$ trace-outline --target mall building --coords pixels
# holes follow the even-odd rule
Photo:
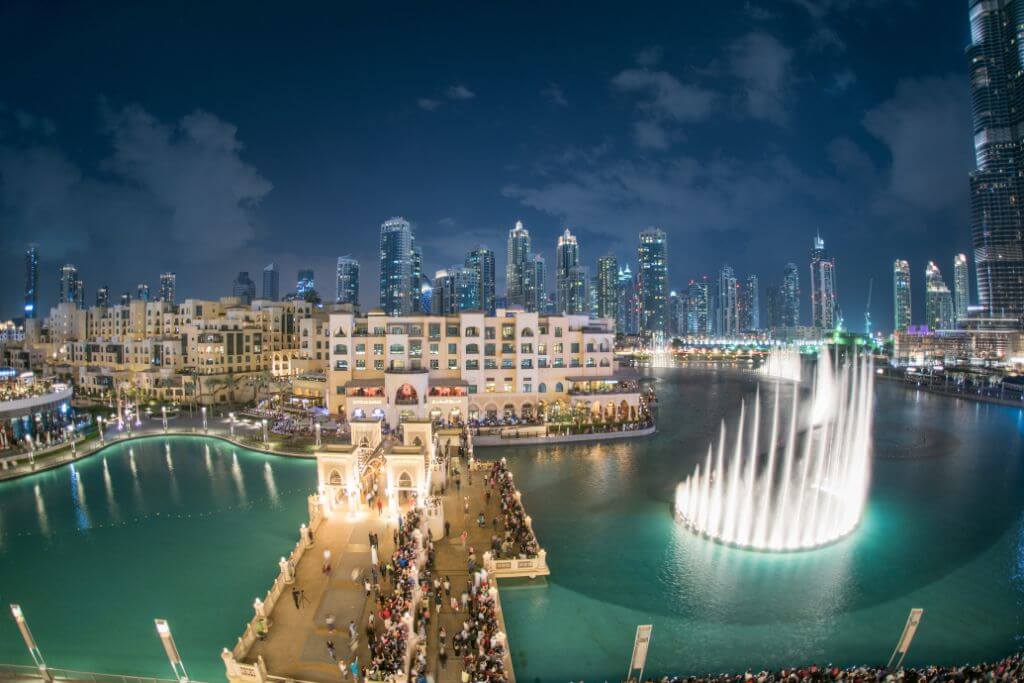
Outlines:
[[[470,419],[481,420],[557,418],[573,411],[597,419],[635,420],[640,413],[640,394],[635,374],[616,369],[614,359],[614,321],[581,315],[547,316],[532,312],[499,309],[494,317],[471,311],[449,316],[413,316],[389,317],[375,310],[362,317],[351,313],[330,313],[329,322],[330,361],[327,371],[327,407],[331,413],[350,419],[381,417],[394,426],[402,419]]]

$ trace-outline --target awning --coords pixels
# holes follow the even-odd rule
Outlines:
[[[352,379],[345,383],[345,388],[377,387],[384,387],[384,381],[383,377],[378,379]]]
[[[469,386],[468,382],[460,378],[429,378],[429,387],[467,387]]]

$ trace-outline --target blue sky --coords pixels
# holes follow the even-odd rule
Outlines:
[[[502,274],[506,232],[516,219],[524,220],[539,250],[552,260],[556,236],[566,226],[578,233],[587,265],[608,252],[633,262],[638,231],[653,224],[668,231],[672,287],[729,262],[740,274],[757,273],[765,286],[778,279],[787,260],[799,263],[805,291],[808,253],[816,229],[837,258],[840,305],[851,326],[860,328],[869,277],[876,281],[872,309],[877,326],[891,327],[891,262],[898,257],[912,261],[916,318],[922,317],[925,261],[935,259],[950,282],[953,253],[969,250],[967,174],[972,166],[969,96],[963,50],[968,41],[967,2],[910,0],[709,1],[634,3],[307,5],[244,3],[5,3],[0,9],[0,54],[5,66],[0,115],[0,315],[15,316],[20,307],[24,242],[42,243],[41,304],[53,304],[60,261],[79,264],[90,300],[101,283],[121,292],[168,269],[179,272],[179,297],[225,295],[237,270],[259,271],[271,259],[281,264],[283,290],[302,266],[314,267],[320,292],[333,293],[334,259],[349,252],[361,260],[363,305],[376,305],[378,225],[393,214],[412,221],[429,271],[461,261],[466,248],[480,241],[496,250]]]

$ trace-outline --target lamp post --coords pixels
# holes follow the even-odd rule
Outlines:
[[[97,423],[99,439],[102,446],[105,442],[104,437],[104,421],[102,416],[97,416]]]
[[[267,445],[269,441],[268,422],[267,418],[262,420],[263,436],[263,440],[265,445]]]
[[[53,681],[52,675],[49,671],[38,647],[24,617],[21,607],[17,604],[11,604],[10,609],[13,617],[23,638],[31,656],[35,664],[39,670],[45,681]]]
[[[233,438],[235,435],[235,424],[236,420],[234,411],[229,414],[229,426],[230,434]]]
[[[68,424],[67,430],[70,442],[71,442],[72,455],[73,459],[76,458],[77,452],[76,452],[75,429],[74,423]]]
[[[26,434],[25,439],[29,449],[30,463],[33,470],[34,468],[34,443],[31,435]]]
[[[208,432],[207,414],[207,410],[206,406],[201,407],[202,423],[204,433]]]
[[[162,418],[162,425],[164,433],[166,434],[168,430],[167,414],[166,410],[166,406],[161,406]]]
[[[321,425],[319,422],[314,425],[315,437],[315,444],[318,449],[321,445],[322,441],[321,440]]]
[[[156,618],[155,623],[157,632],[163,646],[176,679],[184,683],[189,680],[184,666],[179,653],[174,642],[173,636],[166,620]]]

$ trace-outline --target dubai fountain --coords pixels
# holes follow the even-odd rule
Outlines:
[[[797,382],[801,382],[801,355],[799,349],[794,346],[772,348],[767,355],[762,364],[758,369],[759,374],[766,377]]]
[[[870,477],[870,455],[874,372],[870,357],[856,354],[836,367],[827,351],[819,354],[813,390],[803,392],[794,384],[791,406],[784,417],[779,385],[775,389],[766,428],[762,428],[762,402],[759,390],[750,409],[742,403],[734,437],[730,440],[723,420],[716,448],[709,444],[707,457],[676,489],[675,514],[690,530],[724,544],[750,549],[770,551],[795,551],[820,547],[845,536],[858,526],[864,509]]]

